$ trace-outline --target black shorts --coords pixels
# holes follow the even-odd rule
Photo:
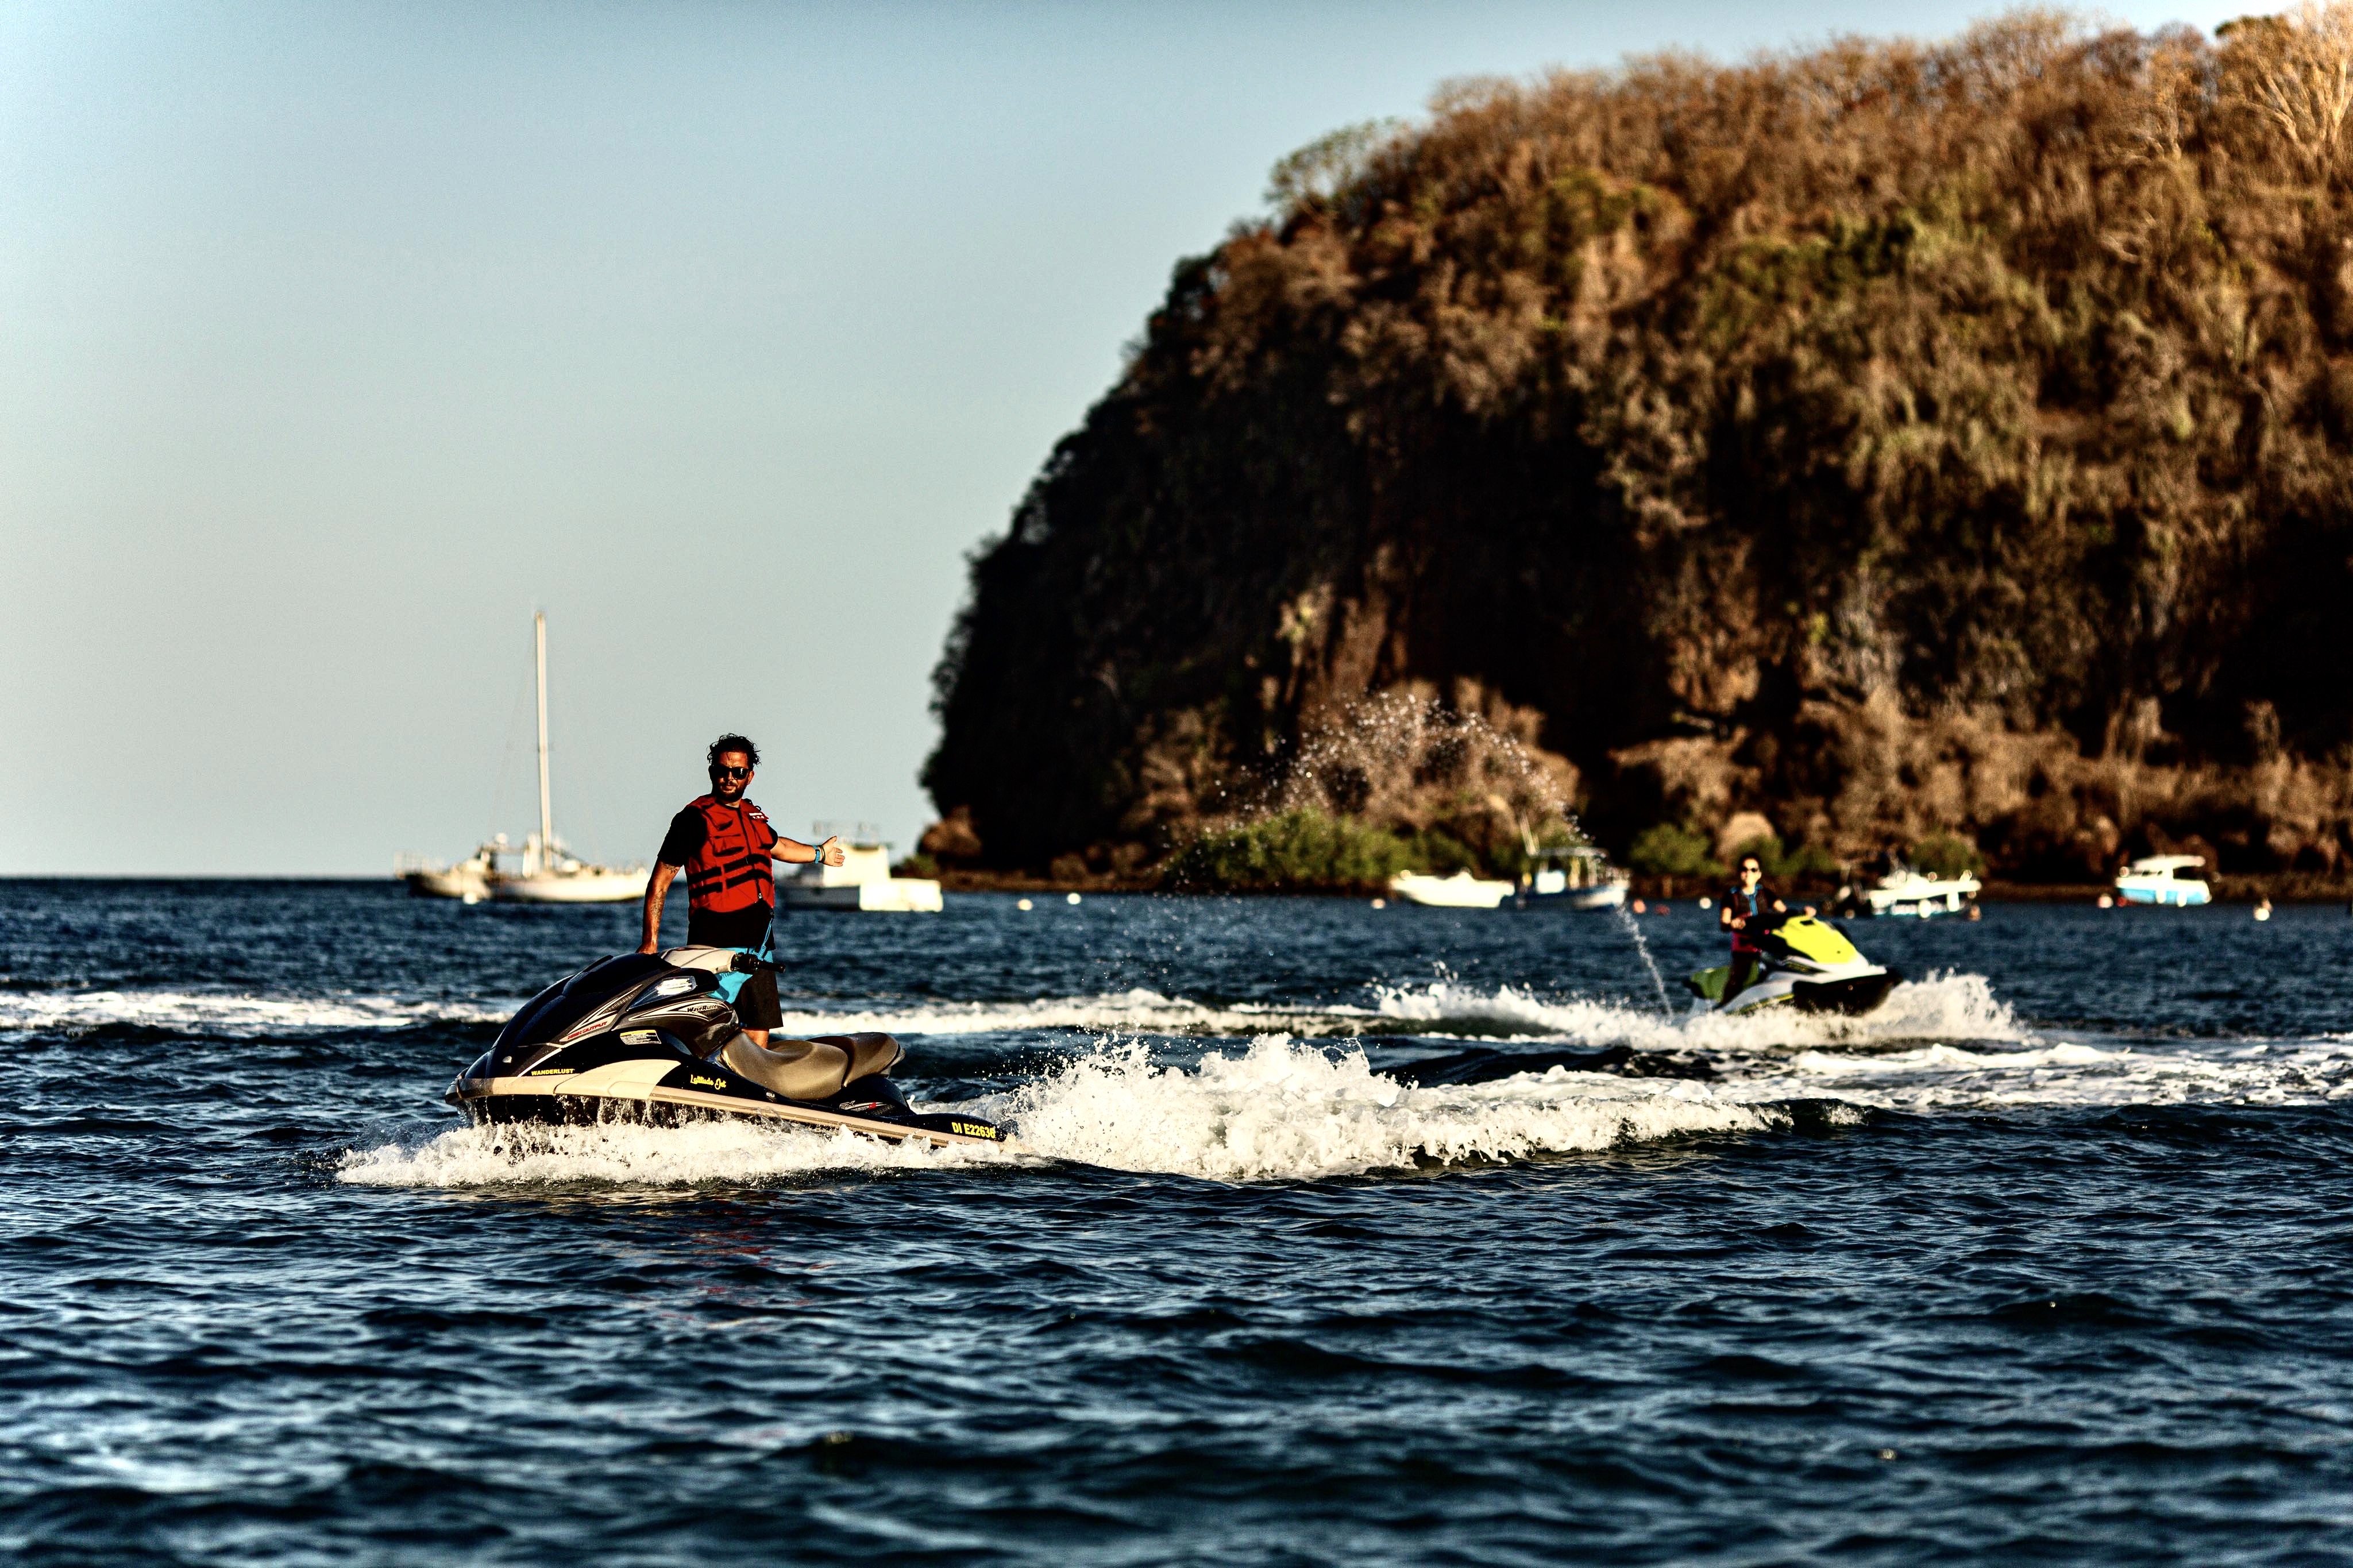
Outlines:
[[[774,914],[774,906],[762,901],[740,910],[723,912],[689,909],[688,945],[704,945],[758,950],[767,943]]]
[[[776,976],[773,972],[763,969],[753,973],[739,991],[733,1004],[739,1025],[744,1029],[771,1030],[780,1026],[782,1017]]]

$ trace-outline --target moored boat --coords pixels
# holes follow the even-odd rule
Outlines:
[[[439,864],[419,855],[405,854],[395,857],[394,875],[406,883],[413,896],[455,899],[471,905],[491,897],[490,882],[498,873],[498,856],[507,847],[502,835],[478,847],[473,856],[453,864]]]
[[[545,616],[534,614],[534,667],[537,701],[538,833],[526,837],[518,872],[502,871],[499,858],[510,849],[503,834],[480,845],[471,858],[444,867],[408,854],[396,858],[395,872],[417,896],[452,898],[470,904],[490,900],[537,903],[618,902],[642,899],[649,880],[650,869],[640,861],[615,868],[579,858],[555,836],[553,826],[548,742]]]
[[[1968,871],[1949,879],[1934,873],[1925,873],[1899,861],[1873,886],[1864,889],[1851,900],[1855,913],[1877,917],[1909,917],[1925,919],[1963,911],[1982,889],[1982,882]]]
[[[1419,873],[1400,873],[1392,878],[1388,886],[1394,895],[1409,902],[1429,907],[1472,909],[1494,909],[1514,893],[1515,885],[1508,881],[1474,879],[1466,869],[1445,878]]]
[[[940,912],[944,905],[940,883],[935,879],[895,877],[892,871],[889,848],[871,825],[860,824],[843,847],[844,863],[837,867],[813,863],[776,868],[778,910],[847,912]],[[814,826],[812,843],[841,836],[828,831],[827,824]]]
[[[1525,910],[1560,909],[1581,912],[1620,909],[1627,901],[1630,879],[1628,873],[1609,864],[1606,855],[1597,847],[1584,845],[1533,851],[1535,862],[1514,893],[1515,906]]]
[[[2186,855],[2165,855],[2133,859],[2115,879],[2116,894],[2120,902],[2137,905],[2187,907],[2211,903],[2211,892],[2207,881],[2177,873],[2204,866],[2203,857]]]

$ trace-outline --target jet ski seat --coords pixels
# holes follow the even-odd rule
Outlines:
[[[888,1072],[905,1058],[904,1050],[893,1036],[877,1032],[862,1032],[852,1035],[819,1037],[826,1042],[847,1048],[850,1056],[850,1065],[845,1076],[845,1084],[853,1083],[861,1078]]]
[[[889,1069],[903,1058],[903,1050],[893,1036],[868,1033],[797,1040],[774,1040],[769,1047],[761,1047],[739,1031],[721,1048],[720,1058],[727,1068],[789,1099],[819,1101],[839,1093],[847,1084]]]

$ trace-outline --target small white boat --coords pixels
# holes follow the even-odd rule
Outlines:
[[[1926,919],[1943,914],[1961,912],[1983,888],[1979,879],[1968,872],[1949,880],[1932,873],[1923,873],[1899,862],[1874,886],[1862,890],[1857,912],[1881,917],[1914,917]]]
[[[2131,861],[2114,881],[2118,901],[2127,904],[2186,907],[2209,904],[2211,897],[2208,883],[2197,878],[2178,876],[2179,872],[2203,866],[2203,857],[2182,855],[2147,857]]]
[[[472,905],[491,897],[491,881],[498,875],[498,857],[507,849],[503,835],[480,845],[472,858],[447,866],[411,853],[395,857],[394,874],[406,883],[413,896],[455,899]]]
[[[871,828],[862,826],[851,842],[844,847],[844,863],[838,868],[809,864],[776,867],[778,910],[881,912],[940,912],[943,907],[941,886],[935,879],[897,878],[892,874],[889,848]],[[816,843],[835,836],[820,824],[813,829]]]
[[[503,835],[480,846],[471,858],[448,867],[437,866],[413,856],[396,857],[395,871],[417,896],[454,898],[470,904],[484,900],[541,903],[619,902],[643,899],[649,879],[649,868],[640,862],[615,868],[585,861],[571,853],[553,831],[548,752],[546,637],[543,614],[534,614],[534,655],[537,702],[537,742],[540,832],[525,838],[521,872],[510,874],[500,869],[499,857],[510,847]]]
[[[1388,886],[1395,896],[1415,904],[1440,908],[1495,909],[1514,892],[1514,885],[1509,881],[1477,879],[1464,869],[1446,878],[1417,873],[1400,873],[1392,878]]]
[[[1577,911],[1607,910],[1622,907],[1629,899],[1630,874],[1609,864],[1605,853],[1588,845],[1534,851],[1537,863],[1515,892],[1515,904],[1523,910],[1562,909]]]

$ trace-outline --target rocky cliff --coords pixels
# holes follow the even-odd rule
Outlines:
[[[1937,47],[1857,42],[1731,67],[1666,57],[1601,73],[1450,87],[1423,124],[1343,132],[1278,165],[1269,215],[1181,265],[1121,379],[1053,454],[1003,537],[984,548],[936,679],[942,739],[923,782],[987,862],[1037,866],[1075,853],[1131,867],[1292,779],[1302,758],[1398,696],[1515,742],[1615,848],[1646,827],[1761,811],[1787,839],[1846,858],[1950,831],[2021,876],[2093,875],[2126,849],[2198,841],[2234,869],[2337,870],[2353,850],[2353,711],[2343,614],[2353,577],[2353,133],[2347,125],[2348,13],[2320,9],[2199,35],[2100,33],[2026,13]],[[1398,752],[1404,791],[1360,776],[1324,784],[1337,810],[1381,798],[1398,819],[1480,809],[1460,751]]]

